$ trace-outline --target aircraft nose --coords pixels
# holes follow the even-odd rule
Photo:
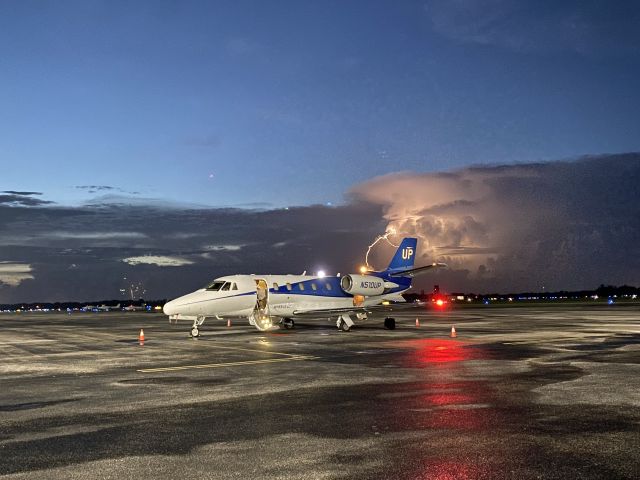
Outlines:
[[[170,316],[178,313],[177,308],[179,303],[175,301],[177,300],[173,300],[168,302],[163,306],[163,310],[164,314]]]
[[[192,292],[192,293],[176,298],[166,303],[163,307],[163,311],[167,316],[178,315],[196,315],[199,313],[196,307],[198,302],[201,298],[199,292]]]

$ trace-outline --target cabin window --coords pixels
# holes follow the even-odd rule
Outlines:
[[[230,290],[231,284],[230,282],[225,282],[225,283],[220,290],[222,291],[226,291]]]
[[[331,284],[328,283],[324,284],[326,285],[326,289],[328,290],[332,290]]]
[[[286,287],[288,291],[291,291],[292,289],[292,287],[290,283],[286,283]]]
[[[276,292],[279,288],[278,283],[274,282],[273,285],[274,292],[275,290]]]
[[[317,287],[315,283],[311,283],[311,287],[313,291],[316,291],[317,289]]]
[[[301,283],[299,285],[298,283],[299,289],[300,291],[304,291],[305,287],[304,289],[304,285],[305,284]]]
[[[232,284],[231,290],[238,290],[237,284],[234,281]]]
[[[223,286],[226,283],[223,281],[214,281],[207,285],[206,288],[208,290],[215,291],[219,291]]]

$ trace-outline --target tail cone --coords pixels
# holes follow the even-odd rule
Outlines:
[[[415,326],[418,327],[420,327],[420,323],[418,318],[416,318],[415,322]]]
[[[229,318],[227,322],[227,327],[231,327],[231,321]]]
[[[455,338],[457,337],[457,333],[454,325],[453,327],[452,325],[450,335],[451,338]]]
[[[145,338],[143,329],[141,329],[139,335],[139,343],[140,345],[144,345]]]

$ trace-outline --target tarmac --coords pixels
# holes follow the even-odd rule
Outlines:
[[[419,306],[394,311],[398,326],[393,332],[382,328],[382,318],[373,318],[348,332],[339,332],[334,324],[323,320],[298,322],[295,329],[261,334],[245,322],[206,321],[198,339],[189,338],[189,323],[171,325],[162,314],[142,313],[0,313],[0,477],[14,479],[118,479],[122,478],[189,479],[572,479],[638,479],[640,470],[640,306],[583,306],[482,307],[436,311]],[[141,327],[145,335],[144,346],[137,340]],[[457,328],[457,338],[449,338],[452,324]]]

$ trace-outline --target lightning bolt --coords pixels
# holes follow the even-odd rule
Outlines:
[[[368,246],[368,249],[365,255],[365,265],[368,270],[373,270],[373,267],[370,266],[368,262],[368,257],[372,249],[375,245],[381,241],[386,241],[392,246],[397,248],[398,246],[391,242],[388,237],[396,234],[396,230],[392,227],[388,227],[384,234],[377,237],[372,244]]]

